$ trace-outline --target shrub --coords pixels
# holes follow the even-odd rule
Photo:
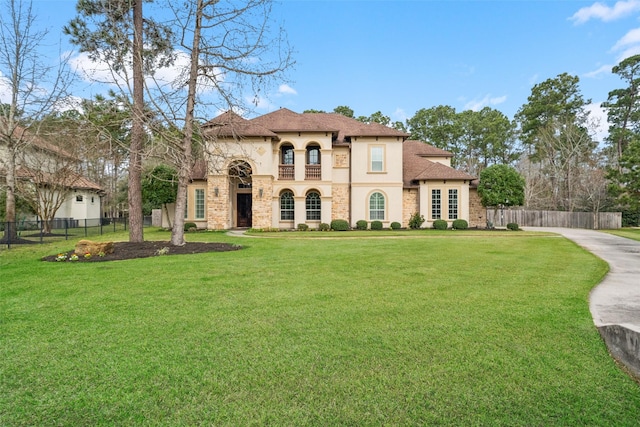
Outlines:
[[[507,227],[508,230],[516,231],[520,230],[518,224],[516,223],[508,223],[506,227]]]
[[[466,220],[462,219],[455,219],[452,224],[452,228],[458,230],[464,230],[468,229],[468,223]]]
[[[306,231],[310,228],[309,227],[307,224],[301,223],[297,225],[298,232],[299,231]]]
[[[390,224],[390,228],[393,230],[396,230],[401,228],[401,224],[398,222],[393,222]]]
[[[361,230],[367,230],[368,226],[368,222],[365,220],[358,220],[356,223],[356,229]]]
[[[377,220],[371,222],[371,230],[382,230],[383,226],[382,222]]]
[[[325,223],[321,223],[319,226],[319,230],[322,231],[330,231],[331,228],[329,224]]]
[[[341,219],[331,220],[331,229],[335,230],[336,231],[345,231],[349,230],[349,223],[345,220]]]
[[[448,227],[448,222],[442,219],[438,219],[433,222],[433,228],[439,230],[446,230]]]
[[[187,232],[192,231],[196,231],[197,229],[197,227],[195,223],[191,222],[185,222],[184,227],[184,231]]]
[[[411,217],[409,221],[409,228],[414,229],[420,229],[425,220],[423,215],[422,214],[421,216],[419,212],[415,212]]]

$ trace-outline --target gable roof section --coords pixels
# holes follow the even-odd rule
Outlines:
[[[234,112],[229,111],[220,115],[204,124],[204,128],[205,135],[223,138],[226,137],[238,138],[247,137],[259,137],[278,138],[278,135],[259,123],[255,123],[249,120],[243,118]]]
[[[418,186],[417,181],[424,180],[465,180],[472,181],[474,177],[466,173],[442,164],[428,160],[425,156],[429,156],[433,157],[438,156],[451,156],[451,153],[431,146],[425,143],[418,141],[409,140],[404,142],[403,147],[403,183],[405,188]]]

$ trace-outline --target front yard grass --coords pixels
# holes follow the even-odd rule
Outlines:
[[[96,264],[46,263],[37,260],[42,256],[73,248],[73,242],[0,250],[0,425],[543,425],[636,425],[640,419],[640,387],[614,364],[597,332],[588,309],[588,292],[606,274],[606,264],[568,241],[557,236],[494,232],[485,236],[419,231],[404,234],[415,238],[373,238],[291,239],[286,233],[269,239],[232,237],[219,233],[187,234],[188,240],[213,240],[242,244],[246,249],[234,252],[168,256]],[[147,240],[169,240],[166,232],[146,231]]]
[[[640,228],[622,228],[620,229],[602,230],[605,232],[619,236],[635,240],[640,241]]]

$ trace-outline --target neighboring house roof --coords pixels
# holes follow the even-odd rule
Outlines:
[[[466,173],[436,162],[429,160],[424,157],[433,157],[437,156],[450,157],[451,153],[431,146],[425,143],[418,141],[408,140],[403,143],[403,179],[404,187],[418,187],[418,181],[429,180],[465,180],[472,181],[474,177]]]
[[[20,179],[26,179],[38,184],[44,184],[51,183],[73,189],[91,190],[100,193],[105,191],[100,185],[77,173],[69,170],[62,172],[60,171],[54,174],[52,173],[35,171],[31,169],[23,167],[21,167],[16,170],[16,177]]]
[[[25,140],[29,140],[33,147],[44,150],[62,157],[75,160],[80,160],[78,157],[55,145],[50,143],[43,138],[37,135],[21,126],[17,126],[13,129],[12,138],[19,141]]]
[[[218,136],[248,137],[253,136],[261,136],[278,138],[278,133],[295,132],[330,132],[333,136],[333,142],[338,144],[346,142],[352,137],[373,136],[385,136],[406,138],[410,134],[376,123],[364,123],[337,113],[297,113],[285,108],[281,108],[273,112],[248,120],[232,112],[227,112],[213,119],[205,124],[207,134]]]

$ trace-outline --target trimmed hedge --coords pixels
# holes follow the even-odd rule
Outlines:
[[[371,230],[382,230],[383,226],[382,222],[377,220],[371,222]]]
[[[184,228],[183,228],[185,232],[194,231],[198,230],[197,229],[197,227],[195,223],[191,222],[187,222],[184,224]]]
[[[368,222],[365,220],[358,220],[356,223],[356,229],[361,230],[367,230],[368,226]]]
[[[319,231],[330,231],[331,228],[329,224],[325,223],[321,223],[319,226]]]
[[[398,222],[393,222],[390,224],[390,228],[393,230],[396,230],[401,228],[401,224]]]
[[[452,224],[452,228],[456,230],[464,230],[468,229],[468,223],[466,220],[462,219],[455,219]]]
[[[297,225],[298,232],[299,231],[308,231],[309,227],[307,224],[301,223]]]
[[[506,227],[507,227],[508,230],[516,231],[520,231],[519,226],[517,223],[508,223]]]
[[[433,222],[433,228],[439,230],[446,230],[448,227],[448,222],[442,219],[438,219]]]
[[[347,231],[350,229],[349,224],[346,220],[341,219],[331,220],[331,229],[335,231]]]

